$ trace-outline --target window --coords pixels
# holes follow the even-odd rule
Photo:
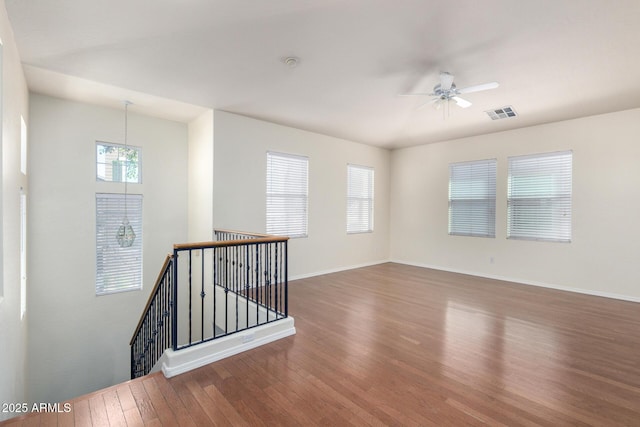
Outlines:
[[[141,148],[121,145],[101,142],[96,142],[96,163],[97,181],[118,182],[123,182],[134,183],[142,183],[141,166]]]
[[[509,158],[508,195],[508,224],[507,237],[521,239],[566,242],[571,242],[572,186],[572,151],[514,157]]]
[[[119,292],[142,289],[142,195],[136,194],[127,194],[125,199],[125,194],[109,194],[97,193],[96,198],[96,295],[102,295]],[[122,223],[125,215],[133,228],[136,236],[132,246],[123,248],[119,246],[116,236],[119,227]]]
[[[21,315],[21,319],[24,319],[27,306],[27,270],[26,266],[27,260],[27,198],[23,188],[20,191],[20,273],[21,283],[20,287]]]
[[[308,224],[308,157],[269,152],[267,152],[267,164],[266,215],[266,229],[268,234],[295,237],[306,237]]]
[[[3,147],[3,118],[4,118],[2,101],[3,99],[3,72],[0,72],[0,147]],[[2,193],[3,183],[3,179],[2,152],[0,152],[0,223],[4,223],[4,214],[2,198],[3,199]],[[0,266],[4,266],[3,255],[3,227],[0,227]],[[4,284],[3,280],[4,274],[0,272],[0,304],[2,303],[4,294]],[[3,46],[1,38],[0,41],[0,70],[3,70]]]
[[[449,234],[454,235],[484,237],[495,237],[496,185],[496,159],[449,164]]]
[[[374,170],[370,167],[351,165],[347,165],[347,233],[360,233],[373,231],[374,193]]]
[[[22,174],[27,175],[27,127],[23,116],[20,116],[21,124],[21,130],[20,134],[21,140],[21,152],[20,156],[21,162],[20,169]]]

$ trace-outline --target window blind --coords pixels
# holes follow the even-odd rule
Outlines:
[[[488,237],[495,237],[496,185],[496,159],[483,160],[449,164],[449,235]]]
[[[347,165],[347,233],[360,233],[373,231],[374,193],[374,172],[373,168],[363,166],[351,165]]]
[[[97,193],[96,198],[96,295],[102,295],[119,292],[142,289],[142,195],[130,194],[126,195],[126,215],[136,235],[133,245],[127,248],[120,247],[116,238],[117,231],[125,215],[125,194],[109,194]]]
[[[266,220],[266,229],[268,234],[292,237],[306,237],[308,225],[308,157],[280,153],[268,152],[267,157]]]
[[[508,179],[508,238],[565,242],[571,242],[572,190],[572,151],[512,157],[508,161],[509,174]]]

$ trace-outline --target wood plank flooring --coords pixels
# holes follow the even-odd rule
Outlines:
[[[32,414],[2,424],[19,426],[42,425],[71,425],[236,426],[318,425],[487,426],[640,426],[640,304],[563,292],[390,263],[290,282],[290,314],[296,318],[296,335],[170,379],[154,374],[73,400],[71,413]]]

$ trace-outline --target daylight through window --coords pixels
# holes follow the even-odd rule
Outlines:
[[[572,151],[513,157],[509,157],[508,196],[508,238],[565,242],[571,242],[572,200]]]
[[[347,233],[354,233],[373,232],[374,199],[374,172],[373,168],[363,166],[351,165],[347,165]]]
[[[266,229],[268,234],[292,237],[306,237],[308,224],[308,157],[287,154],[267,152],[266,199]]]
[[[496,159],[449,164],[449,234],[454,235],[487,237],[495,237],[496,187]]]
[[[125,203],[125,194],[111,194],[97,193],[96,198],[96,294],[101,295],[119,292],[142,289],[142,206],[143,196],[138,194],[127,194]],[[116,238],[117,231],[125,215],[125,209],[127,218],[134,230],[136,237],[131,247],[120,247]]]
[[[116,182],[123,182],[134,183],[142,183],[141,165],[141,149],[138,147],[134,147],[108,143],[100,142],[96,142],[96,173],[97,181]]]

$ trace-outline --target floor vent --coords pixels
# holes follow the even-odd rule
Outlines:
[[[487,110],[486,112],[491,119],[494,120],[510,118],[518,116],[514,109],[510,106],[506,106],[501,108],[492,110]]]

